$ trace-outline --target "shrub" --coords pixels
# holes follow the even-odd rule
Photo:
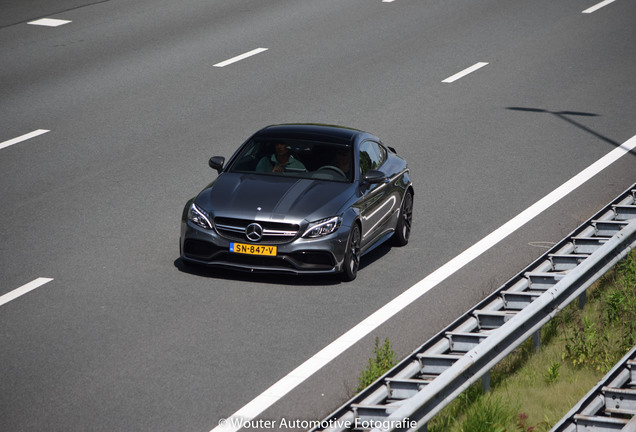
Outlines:
[[[379,343],[379,338],[376,337],[375,344],[373,352],[375,356],[369,359],[366,369],[362,371],[358,379],[359,383],[356,393],[357,392],[361,391],[372,383],[389,370],[396,365],[395,354],[387,337],[381,347]]]
[[[605,372],[609,371],[613,366],[636,342],[636,252],[632,251],[627,257],[619,262],[612,271],[602,278],[591,297],[598,312],[598,317],[594,322],[586,316],[582,318],[582,313],[572,313],[568,317],[569,323],[563,321],[564,328],[567,323],[571,330],[565,330],[566,347],[562,359],[569,359],[575,367],[590,367]]]
[[[561,364],[558,362],[553,362],[544,375],[547,384],[552,384],[556,382],[559,376],[559,371]]]

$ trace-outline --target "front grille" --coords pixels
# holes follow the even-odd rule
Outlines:
[[[246,267],[268,267],[273,269],[278,268],[287,268],[292,269],[295,267],[289,261],[280,256],[276,257],[259,256],[227,253],[223,253],[218,256],[218,260]]]
[[[219,217],[214,219],[214,223],[217,233],[228,240],[255,243],[246,237],[246,229],[248,225],[255,223],[259,224],[263,229],[263,234],[260,242],[270,244],[281,244],[291,242],[297,237],[299,228],[297,224],[282,223],[276,222],[247,220],[241,219]]]

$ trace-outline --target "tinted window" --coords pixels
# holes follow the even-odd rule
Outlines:
[[[364,141],[360,147],[360,166],[361,176],[364,176],[369,169],[376,169],[382,165],[386,158],[386,150],[378,143],[371,141]]]
[[[282,175],[287,177],[304,178],[343,182],[351,182],[353,177],[351,170],[353,155],[351,146],[325,142],[284,138],[252,139],[247,143],[228,168],[228,172],[255,173],[269,175]]]

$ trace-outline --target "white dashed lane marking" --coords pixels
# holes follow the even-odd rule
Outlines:
[[[53,280],[52,278],[45,278],[41,277],[16,289],[4,295],[0,296],[0,306],[1,306],[35,289],[40,287],[49,282]]]
[[[43,129],[39,129],[34,131],[1,143],[0,144],[0,149],[2,149],[10,146],[27,140],[51,131]]]
[[[219,63],[215,64],[214,67],[224,67],[247,58],[263,52],[268,50],[268,48],[258,48],[240,55]]]
[[[442,81],[444,83],[451,83],[487,65],[489,64],[486,62],[479,62],[472,66]]]

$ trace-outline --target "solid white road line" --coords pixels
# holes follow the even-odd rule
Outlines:
[[[601,8],[610,4],[614,2],[616,0],[605,0],[583,11],[582,12],[582,13],[589,14],[594,12]]]
[[[29,292],[53,280],[54,279],[48,278],[43,278],[41,277],[31,282],[26,284],[21,287],[1,296],[0,297],[0,306],[1,306]]]
[[[70,23],[73,21],[57,19],[45,18],[43,18],[38,20],[27,22],[27,24],[34,25],[42,26],[55,27]]]
[[[486,62],[480,62],[446,79],[441,82],[446,83],[451,83],[477,70],[489,64]]]
[[[215,67],[224,67],[231,64],[242,60],[252,56],[268,50],[268,48],[258,48],[243,54],[213,65]]]
[[[43,134],[51,131],[48,130],[40,129],[34,131],[13,139],[0,143],[0,149],[2,149],[18,143],[29,139]]]
[[[221,419],[212,432],[235,431],[251,421],[332,360],[423,295],[537,216],[636,147],[636,135],[606,155],[502,226],[439,268],[364,320],[285,376],[227,419]]]

